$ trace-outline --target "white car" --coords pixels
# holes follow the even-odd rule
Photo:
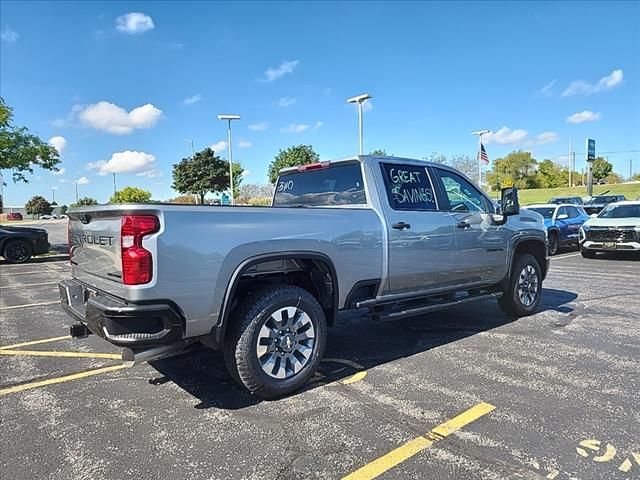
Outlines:
[[[58,218],[57,215],[53,214],[54,215],[41,215],[40,218],[42,220],[47,220],[56,219]]]
[[[623,251],[640,253],[640,201],[622,201],[607,205],[601,212],[584,223],[579,232],[579,243],[582,256],[586,258],[594,258],[599,251]]]

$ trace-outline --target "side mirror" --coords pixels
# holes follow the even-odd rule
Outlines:
[[[517,188],[513,187],[509,187],[507,188],[503,188],[501,192],[501,197],[502,215],[506,217],[520,214],[520,209]]]
[[[568,218],[568,215],[566,214],[561,214],[557,216],[557,220],[564,220]]]
[[[594,213],[590,215],[590,218],[597,218],[598,214]]]

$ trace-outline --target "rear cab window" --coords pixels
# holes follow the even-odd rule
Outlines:
[[[324,163],[302,166],[295,170],[282,174],[278,179],[276,186],[273,203],[273,207],[314,207],[337,206],[351,206],[366,205],[367,201],[360,162],[354,162]]]
[[[381,163],[380,166],[382,171],[385,189],[390,206],[394,210],[431,211],[438,209],[435,192],[426,168],[420,166],[405,164]]]

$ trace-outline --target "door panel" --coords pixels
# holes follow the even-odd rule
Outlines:
[[[455,241],[453,220],[447,212],[439,211],[433,185],[425,167],[418,164],[385,163],[380,165],[384,191],[381,195],[386,216],[389,239],[389,287],[392,293],[400,293],[442,287],[452,283],[450,273],[453,267]]]

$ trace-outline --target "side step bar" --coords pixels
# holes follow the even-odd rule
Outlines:
[[[503,292],[493,292],[481,294],[471,295],[463,298],[447,302],[432,303],[432,304],[408,308],[396,311],[391,311],[385,314],[374,314],[377,320],[385,322],[390,321],[399,320],[399,319],[433,312],[455,306],[490,299],[497,299],[503,296]]]

